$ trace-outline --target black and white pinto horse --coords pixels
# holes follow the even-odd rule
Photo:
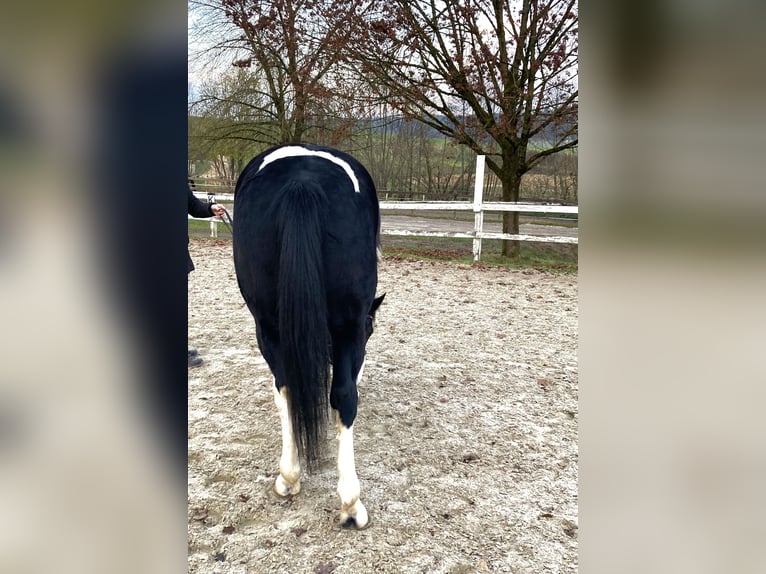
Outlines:
[[[234,259],[239,288],[255,320],[258,345],[275,378],[274,396],[281,420],[282,451],[274,490],[283,497],[300,492],[301,459],[310,471],[317,466],[328,413],[327,398],[334,412],[338,435],[338,494],[341,504],[340,525],[362,529],[368,524],[368,514],[360,499],[360,486],[355,467],[352,431],[358,404],[357,388],[364,366],[366,344],[372,332],[375,313],[384,297],[375,298],[380,232],[379,206],[374,183],[365,168],[351,156],[330,148],[308,145],[286,145],[270,149],[254,158],[240,175],[235,191]]]

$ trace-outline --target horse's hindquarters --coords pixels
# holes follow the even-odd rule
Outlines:
[[[363,529],[370,520],[359,498],[360,488],[355,468],[352,430],[357,411],[358,396],[356,385],[363,364],[377,281],[377,255],[379,232],[379,209],[374,186],[368,173],[354,158],[336,150],[314,146],[290,145],[271,149],[253,159],[240,177],[235,192],[234,261],[240,290],[255,319],[259,346],[275,378],[275,396],[282,428],[282,451],[275,491],[284,497],[300,491],[301,460],[309,470],[318,462],[328,397],[338,423],[338,494],[341,504],[341,524]],[[326,381],[331,353],[333,365],[333,382]]]

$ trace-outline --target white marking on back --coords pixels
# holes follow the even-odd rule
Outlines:
[[[280,159],[291,157],[310,156],[316,156],[328,160],[342,168],[351,180],[353,184],[355,192],[360,193],[359,183],[357,178],[348,162],[324,151],[311,150],[301,146],[285,146],[265,156],[258,170],[259,171],[269,164]]]

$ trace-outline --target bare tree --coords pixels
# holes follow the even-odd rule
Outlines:
[[[226,137],[241,137],[269,144],[304,141],[313,131],[315,138],[331,141],[348,129],[348,115],[343,111],[349,94],[354,92],[347,75],[342,74],[336,64],[343,56],[346,39],[345,20],[348,4],[327,0],[192,0],[191,5],[197,15],[196,26],[199,34],[209,36],[203,51],[210,57],[229,58],[232,65],[241,71],[226,91],[204,90],[197,104],[208,113],[215,109],[219,116],[226,108],[238,108],[240,119],[232,123]]]
[[[463,155],[465,148],[457,149],[454,141],[444,136],[437,141],[433,141],[433,138],[426,138],[423,133],[420,137],[420,145],[423,151],[422,155],[421,166],[423,173],[421,177],[423,184],[429,193],[434,194],[441,199],[458,199],[470,200],[472,196],[470,189],[470,175],[467,170],[468,166]],[[475,167],[475,160],[472,156],[470,165]]]
[[[233,69],[205,82],[199,89],[199,96],[190,108],[190,114],[198,116],[216,119],[209,125],[205,137],[211,141],[236,140],[269,144],[279,140],[279,129],[269,102],[262,90],[262,83],[256,75],[245,69]]]
[[[214,176],[229,179],[235,179],[249,159],[262,150],[258,144],[267,144],[274,140],[275,129],[268,117],[263,117],[259,112],[258,94],[248,89],[250,77],[242,69],[219,77],[215,82],[210,82],[200,87],[200,98],[191,106],[189,117],[188,146],[189,159],[198,163],[202,160],[207,163]]]
[[[503,201],[518,201],[522,175],[545,157],[577,145],[578,92],[576,87],[578,18],[575,0],[370,0],[367,11],[361,14],[355,53],[370,87],[407,118],[414,118],[478,153],[487,155],[487,166],[501,180]],[[503,229],[505,233],[518,234],[518,213],[504,213]],[[514,257],[520,254],[520,241],[510,241],[503,244],[503,254]],[[530,146],[531,141],[544,137],[552,139],[552,145],[543,149]]]

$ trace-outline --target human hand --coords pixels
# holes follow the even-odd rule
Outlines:
[[[213,214],[218,217],[223,217],[223,216],[225,212],[224,207],[218,204],[211,204],[210,208]]]

